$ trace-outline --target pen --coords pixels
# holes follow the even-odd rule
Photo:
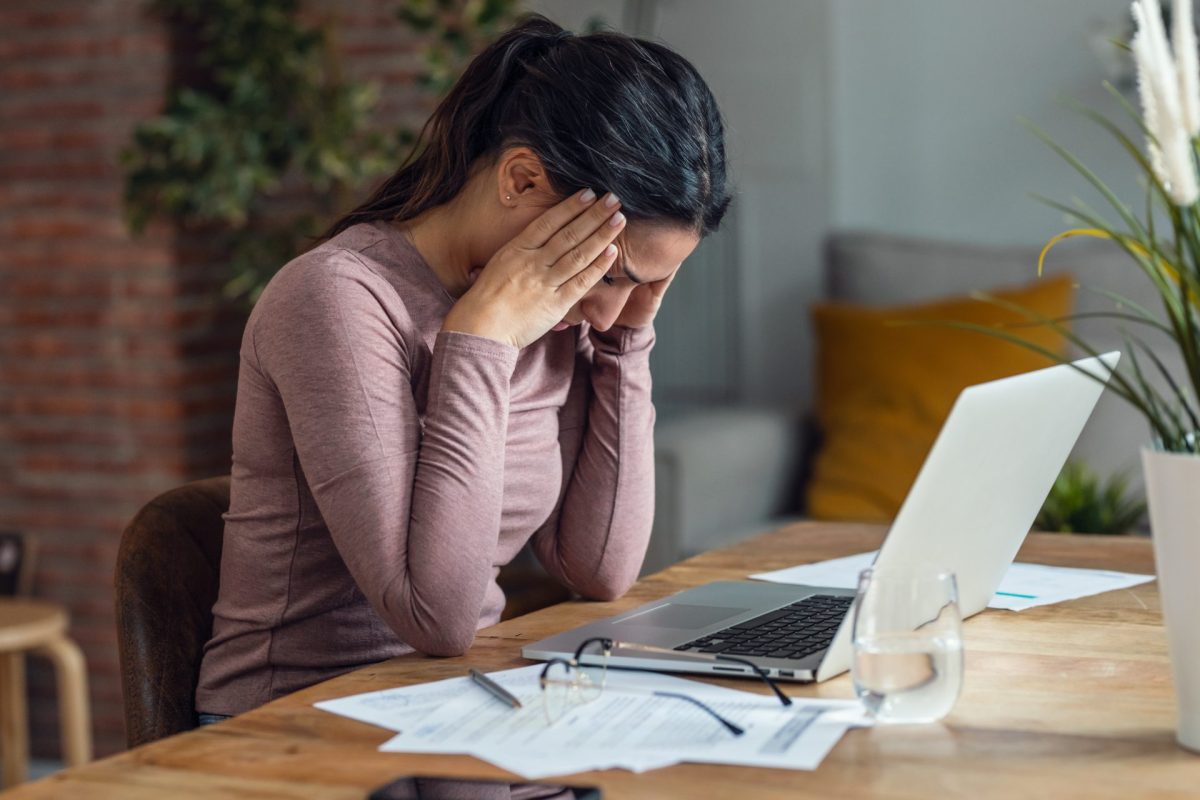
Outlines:
[[[472,667],[469,671],[469,675],[472,680],[497,698],[514,708],[522,708],[522,704],[519,699],[482,673]]]

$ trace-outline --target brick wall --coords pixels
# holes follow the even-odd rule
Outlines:
[[[113,615],[112,572],[121,529],[138,508],[157,493],[189,480],[228,472],[230,430],[242,316],[221,301],[218,289],[226,278],[219,254],[206,253],[194,240],[160,224],[136,240],[125,231],[121,203],[123,176],[117,158],[135,122],[159,112],[173,61],[166,32],[142,0],[6,0],[0,6],[0,526],[36,535],[41,549],[34,594],[64,603],[71,611],[72,635],[84,649],[89,668],[97,751],[101,756],[123,747],[123,723]],[[391,14],[397,0],[311,1],[305,9],[315,20],[337,16],[337,38],[350,75],[384,83],[381,125],[418,122],[427,107],[412,87],[413,43]],[[45,666],[30,661],[31,722],[35,755],[57,753],[57,727],[52,682]]]

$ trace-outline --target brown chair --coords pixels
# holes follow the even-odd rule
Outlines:
[[[132,747],[197,727],[194,697],[204,645],[212,634],[212,608],[217,597],[223,528],[222,515],[229,509],[230,476],[223,476],[190,483],[160,495],[142,509],[123,532],[115,574],[117,625],[128,745]],[[505,619],[570,599],[570,593],[545,574],[527,549],[500,573],[498,581],[506,596]]]
[[[203,647],[211,636],[213,608],[217,595],[223,528],[222,514],[229,508],[230,477],[224,476],[189,483],[160,495],[141,509],[123,532],[115,572],[116,616],[128,746],[132,747],[197,727],[194,699]]]

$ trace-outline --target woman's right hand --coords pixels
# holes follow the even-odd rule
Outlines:
[[[608,193],[601,201],[589,189],[570,196],[532,221],[520,234],[494,254],[471,287],[457,301],[445,319],[441,330],[477,335],[522,348],[544,335],[609,271],[618,253],[613,241],[627,224],[616,197]]]

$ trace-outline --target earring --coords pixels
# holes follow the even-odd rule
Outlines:
[[[511,194],[507,194],[505,197],[506,200],[510,201],[512,200],[512,196]]]

